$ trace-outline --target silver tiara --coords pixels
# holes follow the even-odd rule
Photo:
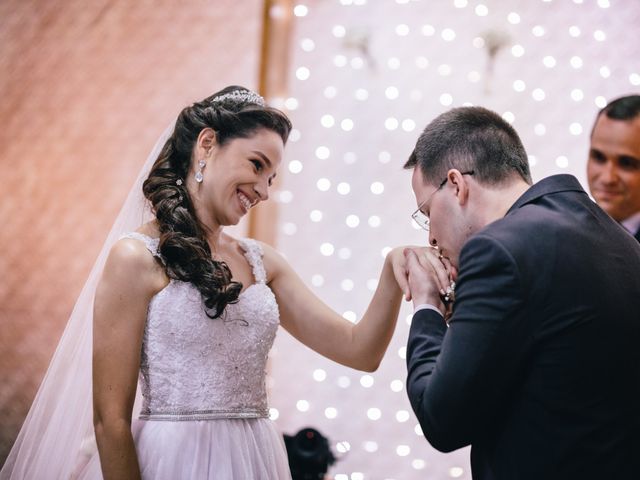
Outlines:
[[[256,93],[252,91],[248,90],[234,90],[234,91],[218,96],[211,100],[212,103],[220,103],[229,100],[236,103],[250,103],[265,107],[265,101],[263,97]]]

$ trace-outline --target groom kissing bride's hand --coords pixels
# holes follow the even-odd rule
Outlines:
[[[404,168],[413,169],[412,184],[418,208],[411,217],[428,232],[430,248],[404,250],[407,281],[415,309],[407,345],[407,394],[426,438],[436,449],[446,452],[470,445],[473,480],[637,478],[640,466],[640,354],[640,275],[640,244],[592,201],[572,175],[555,175],[532,184],[526,152],[515,130],[500,115],[480,107],[461,107],[442,114],[425,128]]]
[[[437,248],[428,247],[422,249],[408,248],[404,250],[406,265],[407,282],[409,286],[410,298],[406,298],[413,301],[415,311],[428,306],[436,308],[447,320],[451,314],[455,297],[455,281],[457,277],[457,271],[448,258],[442,256]]]

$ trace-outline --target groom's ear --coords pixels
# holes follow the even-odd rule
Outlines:
[[[455,194],[458,200],[459,205],[464,205],[467,203],[469,195],[469,185],[465,177],[459,170],[455,169],[450,169],[447,174],[447,178],[449,183],[453,186]]]

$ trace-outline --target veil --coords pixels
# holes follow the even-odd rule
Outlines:
[[[0,480],[53,478],[60,479],[75,478],[89,460],[97,451],[93,426],[92,377],[92,333],[93,303],[96,287],[111,247],[123,233],[135,230],[152,216],[142,192],[142,184],[167,140],[172,135],[174,127],[173,121],[161,135],[145,162],[125,202],[112,227],[75,305],[42,383],[18,436],[0,473]],[[136,418],[140,408],[140,390],[138,387],[133,413]]]

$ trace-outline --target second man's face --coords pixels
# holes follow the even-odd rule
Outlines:
[[[640,210],[640,117],[630,120],[612,120],[602,113],[597,120],[592,134],[587,169],[587,174],[590,191],[597,203],[613,218],[617,221],[622,221]]]

